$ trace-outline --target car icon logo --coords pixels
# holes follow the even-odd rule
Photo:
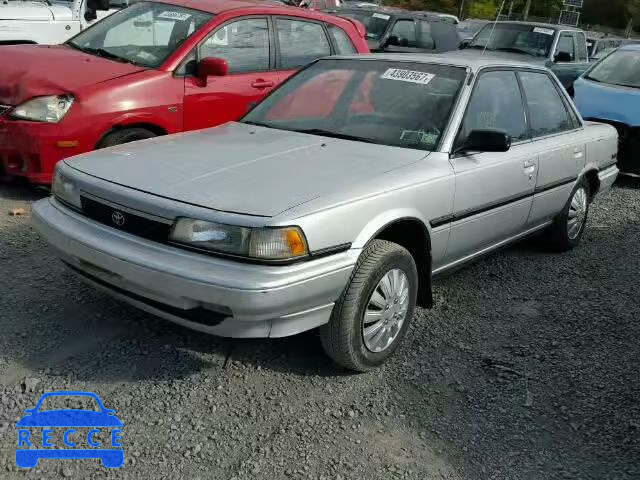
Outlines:
[[[113,224],[120,227],[124,225],[126,220],[126,219],[125,215],[121,212],[116,210],[112,213],[111,217]]]
[[[18,443],[15,452],[15,463],[20,468],[34,468],[40,459],[55,459],[59,460],[76,459],[100,459],[103,466],[107,468],[120,468],[124,462],[124,453],[121,442],[123,422],[116,417],[113,409],[107,409],[95,393],[79,391],[58,391],[43,394],[33,408],[25,410],[26,414],[16,424],[18,431]],[[64,400],[78,402],[84,399],[93,409],[71,407],[51,409],[51,403],[60,397]]]

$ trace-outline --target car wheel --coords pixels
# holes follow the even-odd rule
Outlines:
[[[100,140],[96,148],[99,149],[145,139],[156,137],[158,135],[144,128],[136,127],[134,128],[126,128],[121,130],[117,130],[108,134]]]
[[[414,259],[407,250],[395,243],[375,239],[364,249],[355,266],[349,282],[334,307],[329,323],[320,327],[320,336],[323,347],[328,356],[341,366],[354,371],[363,372],[382,365],[397,349],[405,336],[414,312],[416,302],[418,283],[418,276]]]
[[[574,187],[567,203],[560,214],[556,218],[552,226],[547,230],[546,235],[549,245],[553,250],[560,251],[566,251],[575,247],[579,244],[585,229],[589,208],[590,199],[589,186],[585,178],[581,178]]]

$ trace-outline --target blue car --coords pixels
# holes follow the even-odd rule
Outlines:
[[[40,458],[61,459],[80,459],[99,458],[105,468],[117,468],[123,465],[124,455],[120,442],[120,435],[123,424],[114,414],[114,410],[106,409],[95,393],[75,391],[61,391],[42,394],[34,408],[25,410],[26,414],[17,422],[18,434],[18,447],[15,452],[16,465],[21,468],[34,468]],[[40,411],[43,402],[51,397],[89,397],[95,401],[98,411],[70,408],[46,410]],[[99,442],[96,437],[100,434],[101,429],[109,429],[111,434],[109,442]],[[64,433],[61,437],[63,445],[54,445],[54,429]],[[74,428],[87,428],[91,428],[86,435],[80,435]],[[40,430],[29,430],[33,427],[42,427],[42,437],[34,435]],[[37,445],[45,448],[29,448]],[[56,448],[62,446],[68,448]]]
[[[593,65],[574,83],[574,102],[584,119],[612,124],[619,132],[618,168],[624,173],[640,175],[640,44],[622,46]]]

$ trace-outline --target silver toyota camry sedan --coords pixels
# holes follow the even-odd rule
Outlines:
[[[323,348],[335,363],[360,372],[379,366],[402,344],[416,306],[431,307],[431,278],[535,232],[541,232],[550,246],[563,251],[578,246],[585,228],[590,203],[616,179],[617,134],[613,127],[584,121],[554,75],[542,67],[496,59],[468,59],[442,55],[329,57],[315,62],[283,84],[239,121],[214,128],[122,145],[67,159],[57,165],[52,196],[34,205],[34,218],[38,228],[68,267],[90,283],[127,302],[179,324],[207,333],[235,337],[282,337],[318,327]]]

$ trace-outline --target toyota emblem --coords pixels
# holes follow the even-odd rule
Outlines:
[[[124,225],[125,223],[126,218],[124,214],[122,212],[118,211],[114,211],[111,216],[112,221],[116,226],[120,227]]]

